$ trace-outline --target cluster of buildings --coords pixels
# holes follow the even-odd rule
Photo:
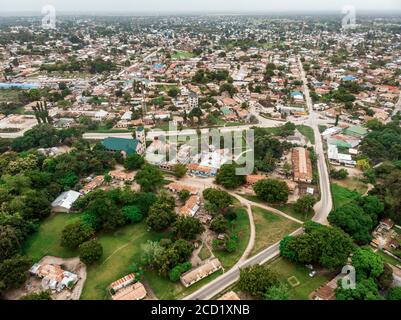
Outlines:
[[[79,279],[80,279],[78,275],[68,271],[64,270],[61,266],[53,264],[35,264],[29,270],[30,274],[37,277],[41,279],[42,289],[45,290],[50,290],[58,293],[66,289],[72,289]]]

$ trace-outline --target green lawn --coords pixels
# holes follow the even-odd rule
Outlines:
[[[163,235],[148,232],[147,229],[145,222],[138,224],[130,225],[120,229],[113,233],[101,234],[97,237],[103,247],[103,255],[101,260],[87,269],[87,279],[81,297],[82,300],[102,300],[109,299],[107,288],[110,283],[130,273],[129,266],[135,261],[139,260],[141,252],[141,245],[150,240],[159,240]],[[56,214],[42,223],[38,231],[26,241],[24,248],[24,254],[31,258],[36,262],[40,260],[43,256],[50,255],[65,258],[75,257],[79,254],[77,250],[69,250],[60,246],[60,239],[63,228],[67,225],[79,219],[79,214]],[[144,280],[149,283],[153,291],[159,299],[176,299],[181,298],[194,291],[201,286],[206,283],[217,277],[221,272],[216,273],[187,289],[179,283],[173,283],[167,279],[150,272],[145,272],[145,276]]]
[[[366,193],[368,191],[368,187],[366,183],[363,182],[357,178],[353,177],[350,177],[343,180],[333,180],[333,182],[341,187],[349,189],[349,190],[357,192],[362,195]]]
[[[237,218],[230,227],[232,234],[237,235],[239,239],[238,244],[238,248],[234,253],[230,253],[219,251],[213,251],[214,255],[219,259],[225,269],[227,270],[235,265],[239,260],[242,256],[249,242],[250,236],[250,226],[248,214],[246,209],[242,208],[236,208]]]
[[[178,51],[174,51],[174,52],[171,57],[173,58],[171,59],[189,59],[194,57],[194,55],[193,53],[181,50],[176,50]]]
[[[268,264],[269,267],[277,272],[282,282],[286,284],[290,289],[290,300],[308,300],[311,293],[318,288],[326,283],[332,279],[328,276],[318,275],[313,278],[309,277],[309,270],[303,265],[293,263],[281,257]],[[288,281],[288,279],[295,276],[300,284],[296,287],[292,287]]]
[[[29,257],[34,261],[37,262],[45,256],[48,255],[57,256],[65,258],[69,258],[77,256],[77,252],[73,250],[69,250],[60,246],[61,233],[65,226],[79,220],[79,214],[66,214],[60,213],[49,218],[42,223],[38,231],[27,240],[24,245],[23,253]]]
[[[377,252],[382,258],[385,263],[388,263],[394,265],[401,265],[401,261],[400,261],[396,259],[391,256],[387,255],[386,253],[381,250],[378,250]]]
[[[200,251],[198,255],[201,260],[205,260],[211,257],[211,253],[209,249],[206,245],[203,245],[201,250]]]
[[[301,226],[297,223],[280,216],[258,207],[252,207],[252,211],[253,211],[256,230],[256,234],[255,245],[251,254],[254,255],[283,239],[287,235],[291,233]]]
[[[315,138],[313,129],[311,127],[304,125],[300,125],[296,127],[299,132],[303,135],[313,144],[315,144]]]
[[[88,276],[81,297],[82,300],[99,300],[108,299],[107,287],[112,282],[130,273],[129,266],[135,261],[139,261],[141,253],[141,245],[151,240],[156,240],[160,239],[160,235],[148,232],[145,223],[141,223],[127,226],[111,234],[100,235],[99,240],[103,247],[104,253],[100,262],[88,268]]]
[[[338,208],[350,202],[359,196],[360,196],[360,193],[351,190],[334,183],[335,184],[331,184],[332,194],[334,206],[336,208]]]
[[[294,204],[286,204],[282,205],[276,205],[273,207],[301,221],[307,221],[313,218],[314,214],[315,213],[307,214],[301,214],[295,211],[294,206]]]
[[[283,205],[277,205],[271,206],[301,221],[305,221],[309,220],[313,217],[313,213],[307,216],[295,212],[293,204],[287,204]],[[267,203],[262,200],[259,199],[256,195],[244,194],[238,194],[241,196],[253,202],[265,205],[269,205]]]

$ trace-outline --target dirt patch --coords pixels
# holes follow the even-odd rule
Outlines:
[[[87,277],[86,266],[81,262],[79,258],[63,259],[57,257],[47,256],[41,259],[40,264],[49,264],[60,265],[64,270],[69,271],[78,275],[79,279],[75,286],[70,290],[66,289],[59,293],[52,293],[52,300],[79,300]],[[28,294],[43,291],[42,285],[42,281],[37,277],[29,275],[27,280],[21,288],[12,290],[4,294],[5,300],[18,300],[22,297]]]

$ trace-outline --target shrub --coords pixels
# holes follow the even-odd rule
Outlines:
[[[103,254],[103,248],[101,244],[97,241],[95,240],[91,240],[80,245],[79,247],[80,257],[81,261],[88,265],[89,265],[100,259]]]

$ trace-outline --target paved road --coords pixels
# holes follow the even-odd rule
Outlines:
[[[279,243],[272,245],[272,246],[249,259],[237,265],[231,269],[215,280],[209,283],[194,293],[184,298],[183,300],[207,300],[211,299],[217,295],[222,291],[232,285],[239,280],[239,275],[240,269],[252,265],[263,264],[278,256],[279,254]],[[290,235],[295,235],[300,234],[304,231],[300,228]]]
[[[329,214],[333,207],[329,175],[325,156],[324,152],[323,143],[321,135],[319,131],[318,122],[319,115],[313,110],[313,105],[309,90],[307,83],[306,74],[303,68],[301,61],[299,59],[299,66],[301,71],[301,75],[304,85],[304,94],[309,112],[309,126],[313,128],[315,136],[315,151],[318,158],[318,168],[320,181],[321,195],[321,200],[316,204],[315,209],[316,214],[313,219],[315,221],[323,224],[328,225],[327,218]]]
[[[304,83],[304,93],[309,113],[309,119],[305,122],[313,128],[315,136],[315,149],[318,159],[318,167],[320,179],[321,193],[321,200],[316,204],[315,209],[316,214],[312,220],[324,224],[328,224],[327,218],[333,206],[332,202],[329,175],[323,147],[323,143],[318,126],[318,114],[314,112],[309,90],[307,86],[307,79],[302,65],[300,61],[300,67],[302,79]],[[271,260],[279,255],[279,242],[272,246],[259,253],[259,254],[237,265],[233,268],[216,279],[190,295],[184,298],[184,300],[206,300],[211,299],[217,295],[222,291],[235,283],[239,278],[239,272],[241,268],[257,264],[263,264]],[[291,235],[297,235],[303,233],[303,228],[300,228]]]

